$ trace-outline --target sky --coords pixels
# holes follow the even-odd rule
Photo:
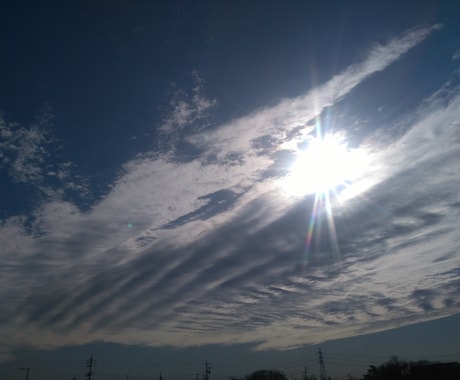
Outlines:
[[[245,375],[257,369],[278,369],[299,380],[304,368],[319,376],[318,349],[322,350],[328,374],[335,377],[364,374],[369,364],[380,364],[394,354],[408,360],[460,361],[460,240],[457,232],[460,224],[460,4],[455,1],[105,1],[1,2],[0,24],[0,379],[23,379],[29,367],[29,380],[84,378],[86,360],[95,355],[95,380],[164,378],[170,380],[202,378],[206,361],[212,364],[211,380]]]

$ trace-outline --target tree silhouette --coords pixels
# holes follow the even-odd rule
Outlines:
[[[448,380],[456,380],[460,379],[460,362],[443,363],[426,361],[410,362],[401,361],[395,356],[388,361],[378,366],[370,365],[367,372],[363,377],[363,380]]]
[[[280,371],[276,370],[258,370],[246,376],[245,380],[287,380],[287,378],[285,374]]]
[[[409,363],[404,361],[400,361],[397,356],[393,356],[388,362],[384,363],[377,367],[373,365],[370,365],[368,370],[362,379],[367,380],[397,380],[407,378],[407,376],[410,372],[410,368]]]

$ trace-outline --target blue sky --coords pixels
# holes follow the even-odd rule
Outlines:
[[[213,377],[222,378],[274,366],[293,374],[313,364],[320,345],[334,375],[362,374],[372,357],[382,363],[389,355],[458,360],[459,351],[450,344],[458,334],[460,271],[458,224],[460,215],[459,180],[460,32],[457,2],[275,2],[94,2],[33,4],[6,2],[0,18],[0,175],[1,314],[0,319],[0,370],[12,379],[23,378],[17,367],[33,367],[34,379],[83,376],[77,369],[93,353],[97,358],[101,379],[119,376],[157,376],[161,370],[166,379],[187,378],[201,372],[206,359],[213,363]],[[419,352],[416,342],[429,331],[437,331],[435,342]],[[347,354],[366,362],[357,369],[344,362]]]

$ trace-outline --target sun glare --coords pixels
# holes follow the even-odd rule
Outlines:
[[[363,150],[347,148],[346,143],[343,138],[333,134],[327,135],[323,138],[315,138],[311,140],[305,150],[298,150],[296,159],[293,163],[289,170],[289,174],[282,179],[282,186],[287,195],[292,196],[302,196],[310,194],[329,192],[349,187],[353,180],[359,177],[364,171],[367,159]]]

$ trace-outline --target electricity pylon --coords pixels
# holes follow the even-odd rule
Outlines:
[[[210,372],[211,368],[210,363],[209,364],[206,360],[205,367],[205,371],[204,380],[209,380],[210,378]]]
[[[96,362],[92,355],[91,355],[90,359],[88,359],[86,363],[86,367],[88,368],[88,373],[86,375],[87,380],[92,380],[92,367],[96,365]]]
[[[320,347],[318,353],[319,358],[320,370],[320,380],[327,380],[327,376],[324,362],[322,352]]]

